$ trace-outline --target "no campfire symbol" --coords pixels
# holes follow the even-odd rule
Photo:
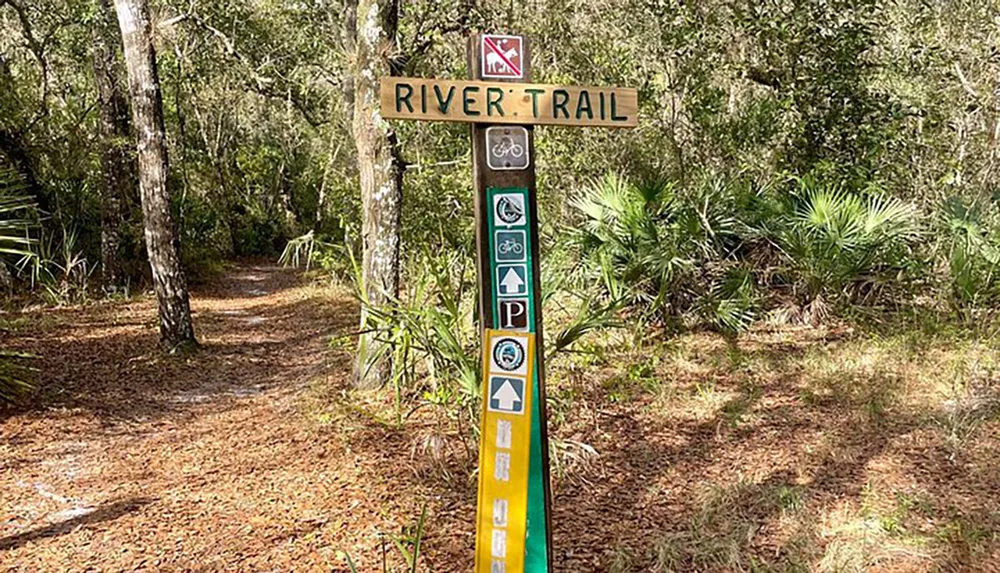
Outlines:
[[[481,37],[482,65],[482,78],[523,78],[523,71],[522,61],[523,49],[522,38],[518,36],[485,35]]]

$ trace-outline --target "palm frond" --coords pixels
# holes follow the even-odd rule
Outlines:
[[[877,283],[889,284],[897,282],[909,257],[909,248],[920,236],[915,207],[899,198],[891,197],[875,187],[868,188],[864,194],[847,190],[835,184],[825,184],[810,178],[797,179],[800,188],[796,194],[799,205],[785,223],[785,228],[779,235],[780,246],[791,262],[791,266],[808,300],[825,293],[834,297],[850,293],[855,285]]]
[[[2,255],[7,255],[19,258],[21,264],[26,264],[33,256],[37,241],[30,234],[38,222],[33,199],[23,194],[24,188],[18,176],[13,170],[0,168],[0,265],[10,264]],[[34,357],[27,354],[0,349],[0,402],[13,402],[20,394],[32,388],[29,378],[34,369],[24,363]]]

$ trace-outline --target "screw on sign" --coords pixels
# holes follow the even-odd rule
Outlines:
[[[523,225],[525,222],[525,207],[523,197],[517,194],[501,194],[496,196],[495,201],[495,226],[508,226]]]
[[[523,42],[520,36],[484,35],[481,38],[482,62],[482,78],[511,78],[518,79],[523,77],[522,57],[523,53]]]
[[[527,294],[527,266],[524,264],[506,265],[501,264],[497,266],[498,297],[515,296],[522,296]]]
[[[496,255],[497,262],[526,262],[527,258],[526,233],[524,230],[499,230],[495,232]]]
[[[503,330],[518,331],[523,331],[528,329],[528,315],[529,301],[525,298],[518,299],[507,299],[498,301],[499,318],[500,326]]]

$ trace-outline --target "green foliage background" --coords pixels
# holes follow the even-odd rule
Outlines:
[[[640,128],[632,130],[538,128],[537,161],[545,247],[551,265],[576,272],[560,286],[626,300],[634,315],[686,325],[694,321],[741,328],[768,310],[791,303],[808,316],[814,302],[835,311],[838,303],[907,303],[929,294],[940,304],[960,310],[992,304],[996,291],[996,170],[1000,107],[995,86],[1000,68],[1000,41],[995,23],[1000,8],[995,1],[842,0],[684,1],[672,0],[486,2],[413,0],[401,3],[400,33],[387,52],[406,75],[464,78],[466,29],[524,33],[532,41],[534,81],[635,87],[640,91]],[[164,1],[152,3],[172,163],[171,175],[185,261],[195,270],[231,256],[275,256],[289,239],[309,233],[325,242],[356,247],[360,223],[353,141],[343,92],[348,80],[341,3],[322,0]],[[99,167],[90,32],[96,3],[86,0],[42,0],[0,6],[0,156],[16,170],[43,212],[43,239],[54,253],[68,250],[94,265],[99,258]],[[473,252],[469,134],[462,124],[398,124],[406,168],[403,243],[409,281],[418,280],[426,249]],[[603,246],[567,240],[571,230],[602,225],[583,204],[608,200],[613,191],[631,229],[604,228]],[[141,255],[140,217],[132,215],[125,240]]]

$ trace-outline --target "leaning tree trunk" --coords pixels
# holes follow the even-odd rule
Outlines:
[[[360,0],[354,13],[356,24],[350,38],[353,48],[353,132],[356,145],[362,204],[362,290],[366,300],[361,316],[361,336],[359,341],[355,383],[358,388],[377,388],[389,381],[392,372],[391,351],[372,329],[374,325],[369,308],[381,306],[398,296],[400,271],[400,215],[402,195],[402,170],[395,133],[379,112],[379,78],[390,74],[388,55],[395,37],[398,12],[398,0]]]
[[[124,287],[126,277],[122,271],[120,247],[123,216],[122,204],[136,186],[135,159],[129,148],[130,128],[128,103],[123,88],[123,72],[118,56],[118,26],[111,0],[98,0],[93,33],[94,52],[93,63],[95,81],[98,92],[101,163],[104,184],[101,193],[101,248],[102,282],[106,290],[115,291]]]
[[[195,343],[195,339],[186,284],[179,257],[179,243],[171,214],[168,184],[168,161],[164,126],[162,100],[147,4],[146,0],[114,0],[122,36],[132,102],[132,115],[138,141],[138,164],[141,199],[144,217],[144,233],[159,310],[161,342],[169,348]]]

